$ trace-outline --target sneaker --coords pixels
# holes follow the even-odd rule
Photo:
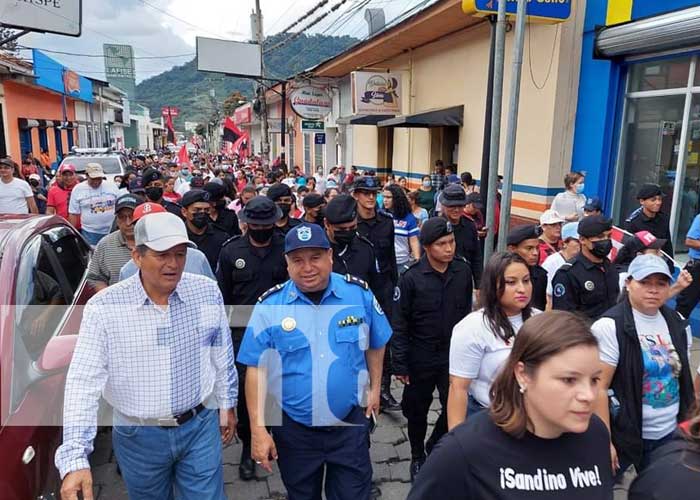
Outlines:
[[[412,458],[410,466],[410,477],[411,483],[413,483],[421,468],[425,461],[425,456],[420,458]]]

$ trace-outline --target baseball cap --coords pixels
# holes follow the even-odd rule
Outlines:
[[[327,205],[325,209],[325,215],[326,219],[329,224],[341,224],[355,221],[357,216],[357,202],[352,196],[345,194],[341,194],[332,199]],[[306,204],[306,197],[304,201]]]
[[[273,201],[277,201],[281,197],[291,196],[292,194],[291,188],[287,185],[282,183],[277,183],[270,186],[267,192],[267,197]]]
[[[650,184],[644,184],[639,190],[637,195],[637,199],[643,200],[658,196],[663,194],[661,188],[658,184],[654,184],[648,183]]]
[[[215,202],[220,200],[224,198],[226,194],[226,189],[220,179],[218,178],[204,185],[203,190],[209,193],[210,197],[210,201]]]
[[[121,196],[116,200],[115,213],[119,212],[123,208],[127,208],[134,209],[138,206],[144,202],[143,198],[130,193]]]
[[[134,177],[129,183],[128,189],[130,193],[145,193],[143,178],[139,176]]]
[[[352,189],[357,190],[375,192],[379,191],[380,187],[379,183],[374,176],[365,176],[367,175],[359,177],[354,181]],[[337,187],[334,181],[332,186],[329,181],[327,181],[326,186],[328,188],[333,187]]]
[[[310,193],[304,197],[303,202],[303,207],[308,208],[315,208],[320,206],[326,203],[325,198],[321,194],[315,193]]]
[[[602,202],[600,198],[596,196],[595,197],[589,198],[587,199],[586,203],[583,207],[584,211],[595,211],[597,210],[602,211]]]
[[[589,238],[597,236],[607,231],[612,229],[612,220],[602,215],[592,215],[583,218],[579,223],[578,230],[579,235],[583,237]]]
[[[565,222],[565,220],[555,211],[551,209],[547,209],[540,217],[540,225],[549,224],[556,224]]]
[[[661,257],[651,254],[645,254],[635,257],[632,261],[628,269],[629,276],[635,280],[640,281],[654,274],[661,274],[672,280],[672,278],[669,267]]]
[[[264,225],[272,224],[279,220],[282,216],[282,211],[274,202],[265,196],[254,196],[241,210],[238,215],[240,222]]]
[[[41,181],[41,177],[37,174],[30,174],[28,177],[28,179],[33,180]]]
[[[168,211],[161,205],[157,203],[151,202],[147,202],[136,206],[132,219],[134,223],[143,217],[147,215],[159,213],[164,213]]]
[[[660,239],[656,238],[653,234],[648,231],[640,231],[635,234],[635,238],[640,241],[645,249],[661,249],[666,243],[667,239]]]
[[[330,243],[323,228],[317,224],[305,223],[291,229],[287,234],[285,238],[285,254],[288,254],[299,249],[308,248],[315,248],[330,249]]]
[[[58,171],[59,175],[67,171],[75,173],[76,169],[74,165],[69,163],[66,163],[62,164]]]
[[[465,191],[460,184],[451,184],[446,186],[438,198],[441,205],[446,207],[459,206],[466,206],[467,202],[467,196]]]
[[[140,218],[136,224],[134,230],[134,237],[136,246],[144,245],[157,252],[161,252],[166,251],[178,245],[185,244],[191,248],[196,248],[196,245],[188,239],[186,227],[183,221],[175,215],[168,212],[162,213],[155,213],[147,217]]]
[[[87,163],[85,172],[88,178],[101,178],[105,179],[106,178],[104,174],[103,167],[98,163]]]
[[[153,168],[147,168],[143,173],[143,183],[145,187],[150,183],[154,181],[162,179],[162,174],[157,169]]]
[[[574,239],[579,240],[578,228],[579,222],[571,222],[565,224],[562,226],[561,237],[564,242],[570,239]]]
[[[429,245],[443,237],[453,233],[453,227],[451,223],[442,217],[432,217],[424,222],[421,228],[419,240],[422,245]]]

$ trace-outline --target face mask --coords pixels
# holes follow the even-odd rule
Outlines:
[[[157,201],[161,199],[163,194],[163,188],[161,187],[150,187],[145,189],[146,196],[147,196],[149,200],[153,201]]]
[[[585,184],[578,184],[580,185],[576,185],[576,192],[577,194],[581,194],[584,192]]]
[[[603,240],[593,242],[593,247],[590,252],[595,256],[599,258],[605,258],[611,251],[613,247],[613,242],[609,239]]]
[[[204,213],[198,213],[194,215],[192,219],[192,223],[196,228],[200,229],[204,228],[208,225],[209,221],[209,218],[208,214]]]
[[[274,228],[258,229],[253,229],[249,227],[247,232],[252,239],[258,243],[267,243],[271,239],[273,234]]]
[[[423,181],[422,185],[425,187],[429,187],[431,186],[431,182],[430,180],[427,180]]]
[[[278,205],[282,212],[283,218],[288,216],[291,210],[291,204],[280,204]]]
[[[347,245],[351,243],[355,239],[356,235],[356,229],[350,230],[334,230],[334,238],[338,244],[343,245]]]

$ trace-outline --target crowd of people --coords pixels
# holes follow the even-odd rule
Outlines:
[[[411,450],[411,499],[444,498],[607,498],[634,471],[629,499],[682,498],[700,484],[700,417],[695,409],[700,389],[700,367],[691,366],[692,335],[687,320],[700,299],[700,216],[692,223],[686,241],[691,261],[678,273],[660,186],[644,184],[637,193],[640,206],[619,229],[605,216],[600,199],[583,196],[585,176],[575,171],[564,177],[564,189],[536,223],[515,225],[505,236],[485,226],[484,205],[473,177],[439,162],[414,190],[407,179],[336,167],[306,175],[299,169],[202,153],[186,165],[166,153],[130,156],[130,169],[112,184],[98,162],[88,164],[82,180],[69,162],[56,171],[26,172],[9,159],[0,160],[0,213],[52,213],[66,218],[95,247],[86,279],[96,292],[86,311],[66,387],[64,442],[56,456],[65,499],[90,486],[89,455],[94,437],[97,402],[102,393],[115,410],[114,449],[131,498],[222,497],[221,446],[237,435],[244,443],[238,472],[242,480],[255,479],[256,462],[266,469],[276,459],[290,499],[367,498],[374,496],[368,437],[379,411],[404,413]],[[482,262],[488,230],[505,239],[508,249]],[[437,390],[441,413],[428,438],[428,414]],[[273,424],[263,406],[270,397],[277,402],[282,416]],[[43,195],[22,179],[47,175]],[[390,391],[392,376],[404,384],[400,403]],[[170,363],[170,381],[156,375],[162,363]],[[172,348],[166,359],[158,349],[164,342]],[[146,453],[171,446],[178,453]],[[200,358],[203,345],[212,348],[212,356]]]

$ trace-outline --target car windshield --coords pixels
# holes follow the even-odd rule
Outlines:
[[[105,174],[122,174],[121,163],[117,157],[99,157],[99,158],[84,156],[76,156],[74,157],[69,157],[64,160],[64,163],[70,163],[76,167],[76,171],[80,173],[85,172],[88,163],[99,163],[103,168]]]

